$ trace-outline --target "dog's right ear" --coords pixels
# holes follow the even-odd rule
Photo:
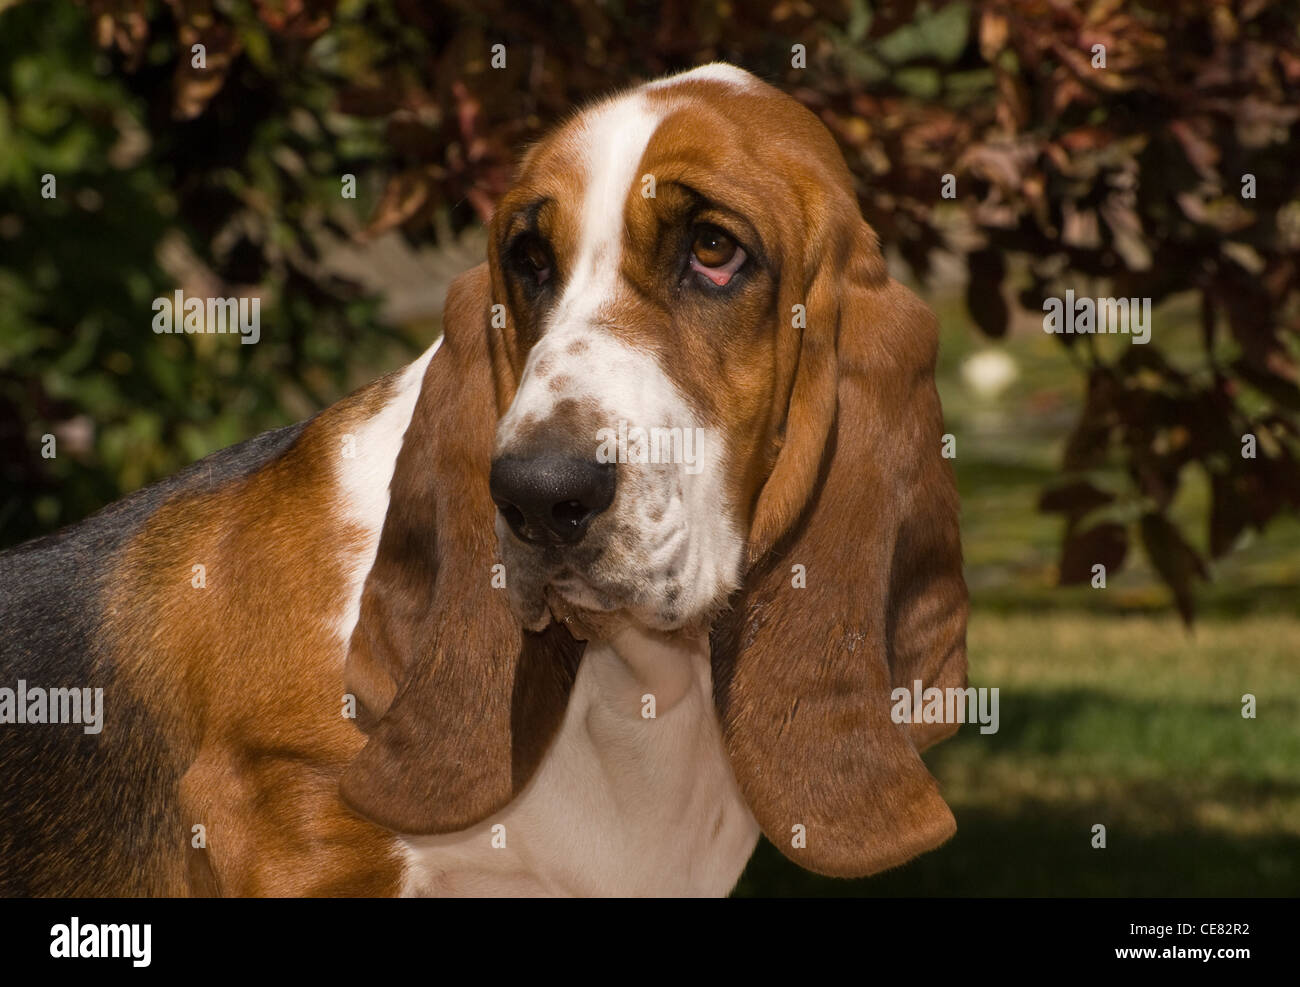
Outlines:
[[[498,414],[489,355],[491,291],[486,263],[452,282],[444,312],[444,338],[431,359],[392,477],[390,499],[374,563],[365,584],[345,670],[346,687],[358,700],[358,722],[370,739],[343,774],[343,799],[364,817],[403,833],[453,832],[476,823],[510,802],[534,772],[562,719],[583,646],[555,623],[539,634],[524,632],[506,605],[506,590],[493,587],[495,507],[488,492],[490,460]]]
[[[730,608],[715,622],[712,637],[716,694],[725,740],[738,784],[763,831],[790,860],[818,873],[855,878],[893,867],[947,840],[956,823],[918,751],[955,730],[958,725],[895,721],[894,689],[965,687],[967,594],[962,574],[957,492],[951,470],[941,454],[942,417],[934,377],[938,337],[934,314],[886,272],[874,232],[847,209],[839,216],[840,240],[828,233],[812,242],[844,244],[841,256],[828,250],[810,285],[793,283],[780,308],[787,313],[795,299],[806,298],[808,315],[783,448],[760,499],[749,550],[757,556]],[[795,564],[806,578],[797,590],[790,576]]]

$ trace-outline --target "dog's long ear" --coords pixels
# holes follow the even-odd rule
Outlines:
[[[863,876],[901,863],[951,837],[956,823],[917,751],[955,730],[955,724],[910,725],[891,716],[893,688],[964,686],[967,593],[962,576],[955,484],[941,453],[942,419],[933,376],[938,341],[934,316],[909,291],[887,277],[873,231],[858,219],[836,252],[797,291],[807,299],[807,318],[781,452],[760,497],[751,540],[751,567],[730,611],[713,627],[715,689],[725,737],[738,782],[766,836],[790,859],[811,870],[837,876]]]
[[[343,774],[341,793],[354,810],[385,826],[404,833],[450,832],[470,826],[507,804],[531,776],[562,718],[582,647],[555,624],[540,634],[524,633],[508,609],[505,590],[493,587],[495,557],[494,508],[488,489],[491,450],[498,414],[489,358],[490,279],[486,263],[455,280],[449,291],[444,316],[444,339],[430,362],[392,477],[389,505],[373,566],[364,586],[359,620],[351,640],[345,676],[348,690],[358,697],[358,722],[369,734],[368,743]]]

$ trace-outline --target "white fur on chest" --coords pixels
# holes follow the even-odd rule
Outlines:
[[[647,685],[609,644],[595,642],[587,647],[560,731],[534,777],[517,798],[496,815],[453,835],[403,837],[408,863],[402,893],[412,895],[720,896],[732,890],[753,850],[760,830],[739,793],[723,744],[713,701],[707,645],[666,658],[678,666],[664,681]],[[642,696],[656,694],[657,716],[644,719]],[[639,655],[650,663],[666,659],[663,649]]]

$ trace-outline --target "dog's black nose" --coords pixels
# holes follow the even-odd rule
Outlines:
[[[582,539],[592,519],[609,507],[614,498],[616,482],[615,463],[603,464],[556,454],[546,454],[532,457],[502,456],[491,463],[490,492],[496,505],[513,532],[522,540],[535,543],[572,544]]]

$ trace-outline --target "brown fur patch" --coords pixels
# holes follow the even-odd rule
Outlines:
[[[123,608],[111,615],[109,630],[120,643],[124,677],[167,734],[182,779],[172,797],[180,807],[176,842],[188,855],[157,864],[173,868],[170,885],[200,894],[253,895],[382,895],[396,892],[400,867],[391,836],[344,807],[337,788],[343,770],[365,739],[343,714],[343,645],[329,623],[342,610],[348,575],[343,568],[362,535],[337,517],[334,467],[343,436],[381,408],[391,392],[391,379],[373,384],[316,417],[289,452],[243,480],[211,492],[175,498],[158,510],[131,545],[114,577],[122,597],[149,609]],[[206,829],[207,850],[189,849],[192,825]],[[191,586],[192,565],[206,568],[206,589]]]

